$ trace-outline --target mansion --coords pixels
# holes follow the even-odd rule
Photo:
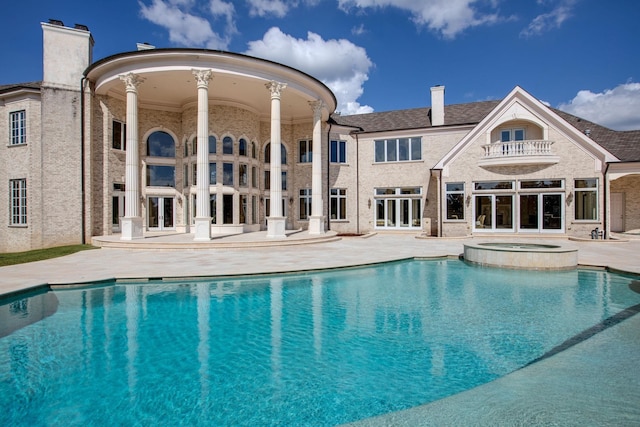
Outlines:
[[[285,65],[240,54],[205,49],[159,48],[140,43],[138,49],[93,61],[93,37],[85,25],[66,26],[58,20],[43,23],[43,81],[0,85],[0,180],[5,187],[0,193],[0,253],[90,242],[93,236],[118,235],[121,240],[142,239],[151,232],[189,233],[195,241],[206,241],[221,235],[266,231],[265,239],[286,239],[286,230],[305,230],[312,235],[402,231],[437,237],[490,236],[534,237],[555,236],[589,238],[597,227],[607,239],[611,233],[640,229],[640,131],[615,131],[545,105],[518,86],[501,100],[445,105],[445,86],[431,87],[430,107],[346,116],[336,113],[337,101],[331,90],[316,78]]]

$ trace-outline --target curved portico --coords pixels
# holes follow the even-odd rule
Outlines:
[[[85,73],[95,94],[92,111],[96,119],[92,138],[102,150],[103,162],[102,182],[92,184],[102,187],[102,201],[105,206],[101,227],[109,235],[111,225],[126,240],[143,238],[143,231],[168,230],[192,232],[195,240],[209,240],[213,234],[230,234],[268,229],[267,237],[285,237],[285,228],[293,223],[287,213],[295,207],[292,202],[299,185],[285,178],[296,167],[295,154],[298,139],[311,139],[314,153],[312,177],[309,182],[313,196],[313,212],[308,226],[311,233],[323,233],[321,161],[323,140],[322,126],[336,106],[335,96],[322,82],[295,69],[269,61],[233,53],[196,49],[154,49],[115,55],[94,63]],[[123,147],[114,150],[120,129],[126,129]],[[118,196],[125,201],[118,210]],[[262,155],[269,146],[271,156]],[[164,138],[155,138],[156,133],[162,133]]]

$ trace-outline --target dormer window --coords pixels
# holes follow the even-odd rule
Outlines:
[[[501,131],[501,142],[520,141],[525,141],[525,129],[505,129]]]

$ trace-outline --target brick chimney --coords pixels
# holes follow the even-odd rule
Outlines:
[[[431,88],[431,122],[432,126],[440,126],[444,125],[444,96],[445,86],[437,85]]]

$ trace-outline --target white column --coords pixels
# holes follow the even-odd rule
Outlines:
[[[197,81],[198,95],[197,128],[197,174],[196,191],[197,199],[196,203],[195,234],[194,240],[199,241],[206,241],[211,239],[210,191],[209,173],[208,142],[208,84],[212,77],[212,70],[192,70]]]
[[[270,90],[271,96],[271,132],[270,153],[271,157],[270,168],[270,215],[268,219],[267,237],[272,238],[285,238],[285,223],[286,219],[283,215],[282,208],[282,187],[281,164],[281,132],[280,103],[281,91],[286,88],[286,84],[272,81],[265,85]]]
[[[309,221],[309,234],[321,234],[325,233],[323,210],[322,185],[322,138],[321,125],[322,111],[324,104],[320,100],[309,102],[313,112],[312,156],[312,209]]]
[[[129,240],[138,239],[143,237],[143,221],[140,213],[140,209],[139,156],[138,125],[137,87],[145,80],[138,75],[131,73],[119,77],[124,82],[126,90],[126,149],[125,184],[125,215],[122,220],[122,229],[121,240]]]

